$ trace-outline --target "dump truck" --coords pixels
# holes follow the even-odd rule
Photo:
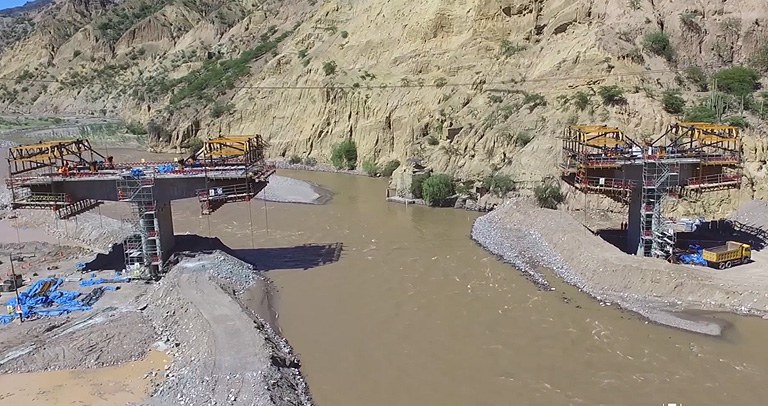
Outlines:
[[[721,269],[729,268],[734,265],[738,265],[750,261],[751,257],[751,245],[739,242],[729,241],[723,245],[711,248],[704,249],[702,255],[704,259],[710,267]]]

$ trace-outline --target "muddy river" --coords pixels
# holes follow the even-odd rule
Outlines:
[[[541,292],[512,268],[484,251],[468,238],[476,213],[401,205],[384,202],[385,180],[332,174],[282,171],[282,174],[315,182],[336,192],[331,202],[323,206],[254,202],[225,205],[211,216],[201,217],[196,201],[174,202],[176,232],[220,237],[226,244],[259,255],[279,289],[278,302],[280,328],[302,358],[303,371],[319,406],[362,405],[660,405],[671,402],[686,405],[763,405],[768,394],[768,353],[765,349],[768,321],[727,315],[715,316],[731,324],[720,339],[654,325],[611,307],[604,307],[572,288],[555,282],[556,292]],[[339,259],[326,254],[339,244],[342,248]]]
[[[304,372],[319,406],[354,405],[659,405],[676,402],[686,405],[763,404],[767,396],[768,352],[764,350],[764,340],[768,335],[768,321],[725,315],[716,316],[732,324],[719,339],[654,325],[610,307],[604,307],[570,287],[556,284],[556,292],[540,292],[511,267],[485,252],[468,238],[475,213],[400,205],[384,201],[385,180],[331,174],[285,171],[281,173],[324,185],[335,192],[333,200],[326,206],[272,203],[255,202],[226,205],[212,216],[200,218],[196,203],[188,200],[174,205],[176,231],[218,236],[231,247],[253,250],[266,258],[264,265],[279,288],[279,323],[285,335],[301,356]],[[343,244],[339,260],[322,255],[317,245]]]

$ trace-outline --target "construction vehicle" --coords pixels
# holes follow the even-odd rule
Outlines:
[[[703,258],[710,267],[721,269],[729,268],[734,265],[737,265],[751,261],[751,245],[733,241],[729,241],[723,245],[711,248],[704,249],[702,254]]]

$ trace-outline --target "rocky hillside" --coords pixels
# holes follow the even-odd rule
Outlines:
[[[517,0],[422,1],[388,0],[325,1],[275,0],[58,0],[33,15],[34,29],[0,53],[0,110],[22,109],[43,114],[102,112],[145,126],[155,141],[179,147],[191,138],[230,133],[261,133],[271,141],[271,156],[301,156],[328,162],[332,146],[349,137],[357,143],[359,161],[418,158],[437,171],[473,179],[498,170],[520,180],[536,180],[555,173],[560,146],[556,137],[568,123],[604,123],[618,126],[637,138],[657,134],[679,117],[727,120],[747,128],[746,152],[748,167],[746,196],[768,197],[765,162],[768,156],[761,85],[768,67],[768,3],[756,0],[683,2],[668,0],[609,0],[605,1]],[[714,78],[718,78],[717,97],[710,97]],[[744,65],[750,68],[723,72],[727,68]]]

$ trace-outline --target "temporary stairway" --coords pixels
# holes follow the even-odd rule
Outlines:
[[[120,201],[133,203],[133,215],[128,221],[132,228],[138,232],[124,240],[125,262],[126,270],[138,276],[146,271],[152,276],[158,275],[162,267],[161,247],[158,230],[159,226],[155,215],[156,205],[154,198],[154,180],[150,178],[135,178],[117,180],[118,197]]]
[[[679,168],[671,167],[662,160],[654,160],[650,156],[643,165],[641,202],[641,238],[637,253],[642,256],[667,258],[673,253],[675,245],[675,234],[662,214],[664,202],[670,192],[676,190],[679,176]]]

